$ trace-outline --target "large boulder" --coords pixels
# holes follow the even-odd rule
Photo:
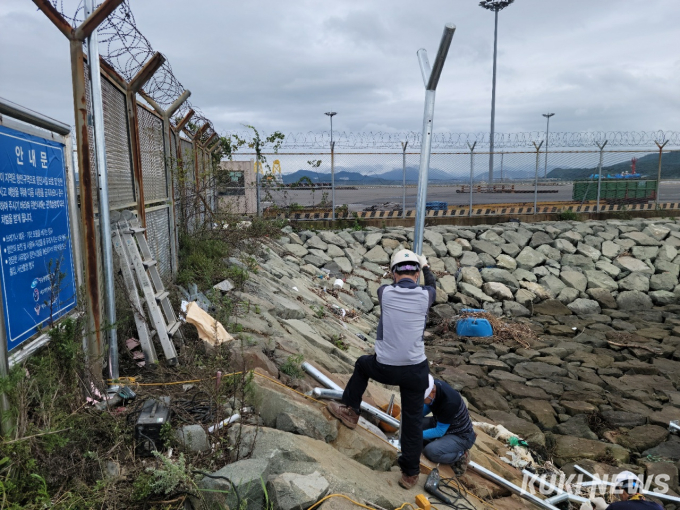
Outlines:
[[[582,459],[590,459],[594,460],[609,456],[613,457],[616,461],[623,463],[627,463],[630,458],[628,450],[618,445],[566,435],[555,435],[555,440],[554,457],[556,465],[561,466],[569,462],[576,461]]]
[[[365,254],[364,255],[365,260],[376,264],[385,265],[389,264],[390,260],[389,255],[385,251],[380,245],[376,245]]]
[[[573,436],[585,439],[594,440],[598,440],[598,436],[590,429],[588,418],[585,414],[578,414],[571,417],[566,421],[556,426],[554,430],[556,433],[567,436]]]
[[[522,250],[516,258],[517,263],[519,268],[529,270],[537,266],[542,264],[546,261],[546,257],[532,248],[527,246]]]
[[[483,268],[481,271],[481,276],[484,282],[496,282],[501,283],[512,288],[517,288],[519,285],[518,279],[509,271],[504,269],[492,268]]]
[[[628,256],[622,256],[614,259],[614,265],[620,269],[626,271],[634,273],[635,272],[652,275],[655,271],[642,261],[632,257]]]
[[[579,298],[575,300],[571,303],[567,305],[570,310],[577,315],[599,314],[602,311],[598,302],[590,299]]]
[[[490,410],[486,412],[487,417],[497,423],[502,425],[509,430],[528,442],[542,446],[545,446],[545,436],[537,426],[530,422],[520,418],[509,412],[496,410]]]
[[[648,310],[653,308],[653,303],[651,298],[643,292],[636,290],[624,291],[619,293],[616,297],[616,301],[619,309],[624,310],[634,310],[638,311],[643,310]]]
[[[301,510],[309,507],[328,493],[329,484],[328,480],[322,475],[317,470],[309,474],[287,473],[283,473],[268,480],[266,485],[268,494],[272,507],[278,510]]]

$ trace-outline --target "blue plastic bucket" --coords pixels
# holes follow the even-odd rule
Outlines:
[[[465,318],[457,321],[456,330],[457,335],[463,337],[488,337],[493,336],[493,330],[491,325],[487,319],[479,318]]]

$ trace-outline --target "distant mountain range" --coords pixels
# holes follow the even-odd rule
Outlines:
[[[375,174],[375,167],[336,167],[335,178],[336,185],[398,185],[403,183],[403,170],[398,168]],[[331,174],[301,169],[289,174],[283,174],[282,179],[285,184],[297,183],[302,178],[307,177],[314,183],[331,183]],[[440,169],[431,167],[429,171],[429,183],[462,183],[469,182],[469,175],[452,175]],[[505,168],[503,172],[503,178],[511,180],[534,178],[534,169],[512,168]],[[418,184],[419,169],[415,167],[406,167],[406,184]],[[488,176],[487,172],[476,172],[474,181],[485,180]],[[496,177],[500,178],[500,174],[497,169]]]
[[[596,166],[585,168],[556,168],[548,173],[548,177],[551,178],[572,180],[588,178],[590,175],[598,173],[598,168]],[[662,178],[680,178],[680,152],[668,152],[663,154],[661,174]],[[658,153],[652,153],[639,158],[636,165],[636,173],[651,179],[656,179],[658,170]],[[631,164],[629,160],[609,166],[603,166],[602,172],[603,176],[608,175],[613,175],[625,172],[630,172]]]

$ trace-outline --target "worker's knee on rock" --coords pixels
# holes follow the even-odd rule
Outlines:
[[[448,463],[444,458],[448,456],[436,445],[436,440],[426,445],[423,449],[423,453],[427,459],[432,462],[439,463]]]

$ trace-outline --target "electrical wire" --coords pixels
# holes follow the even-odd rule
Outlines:
[[[373,507],[370,507],[356,501],[343,494],[339,494],[335,493],[326,496],[307,509],[312,510],[327,500],[334,497],[340,497],[345,499],[358,506],[368,510],[377,510]],[[409,506],[413,510],[418,510],[411,503],[405,502],[399,507],[394,510],[403,510],[404,506]]]
[[[208,473],[198,470],[192,470],[192,473],[196,474],[200,474],[209,478],[216,479],[223,479],[227,481],[230,485],[232,489],[233,489],[237,499],[237,509],[241,509],[241,499],[235,484],[228,477],[220,475],[216,475]]]

